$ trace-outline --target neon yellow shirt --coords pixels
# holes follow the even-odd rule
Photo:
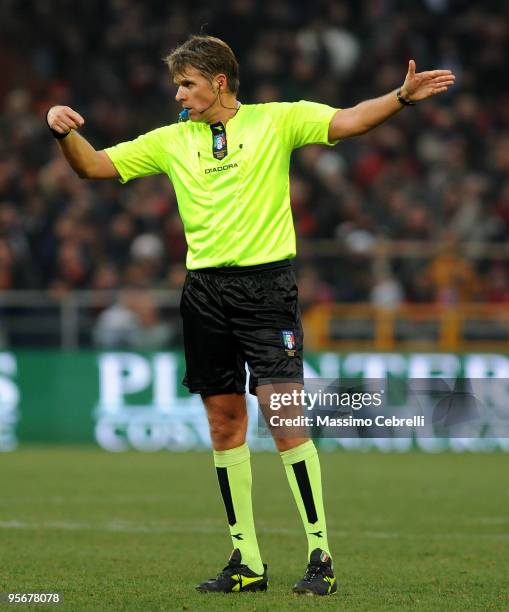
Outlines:
[[[295,234],[290,203],[289,180],[289,164],[292,150],[310,143],[331,144],[328,140],[329,123],[337,109],[318,103],[302,101],[295,103],[276,103],[241,105],[236,115],[226,123],[227,156],[218,161],[212,153],[212,133],[209,123],[187,121],[159,128],[127,142],[105,149],[120,175],[122,183],[138,177],[166,173],[174,187],[188,245],[187,269],[226,266],[248,266],[292,258],[296,255]]]

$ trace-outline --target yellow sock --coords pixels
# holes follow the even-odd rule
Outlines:
[[[317,451],[314,442],[310,440],[294,448],[280,453],[286,471],[287,477],[306,531],[308,543],[308,557],[314,549],[319,548],[326,551],[330,556],[323,502],[320,465]]]
[[[242,563],[246,565],[257,574],[263,574],[263,565],[260,554],[256,535],[253,515],[251,490],[252,486],[252,479],[250,457],[250,452],[246,443],[239,447],[224,451],[214,451],[214,460],[221,492],[226,510],[233,546],[241,551]]]

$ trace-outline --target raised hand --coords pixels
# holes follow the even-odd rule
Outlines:
[[[401,93],[404,98],[414,102],[428,98],[438,94],[446,92],[455,82],[455,75],[449,70],[435,70],[416,73],[416,65],[413,59],[409,61],[408,71],[403,85],[401,88]]]
[[[73,129],[77,129],[83,126],[85,122],[84,118],[78,113],[68,106],[54,106],[47,112],[47,122],[50,128],[61,134],[67,134]]]

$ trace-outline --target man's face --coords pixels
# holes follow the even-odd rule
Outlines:
[[[174,81],[178,88],[175,98],[177,102],[181,103],[183,108],[189,109],[189,119],[193,121],[207,121],[207,115],[214,109],[218,94],[218,87],[215,78],[212,83],[195,68],[188,67],[183,74],[175,75]]]

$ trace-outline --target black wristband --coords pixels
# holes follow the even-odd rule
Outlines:
[[[403,97],[401,93],[401,88],[397,90],[396,95],[397,99],[399,103],[405,106],[415,106],[415,102],[414,102]]]
[[[71,130],[70,130],[66,133],[61,133],[55,130],[49,125],[48,119],[49,109],[46,115],[46,122],[48,127],[55,139],[61,140],[68,136],[70,134]]]

